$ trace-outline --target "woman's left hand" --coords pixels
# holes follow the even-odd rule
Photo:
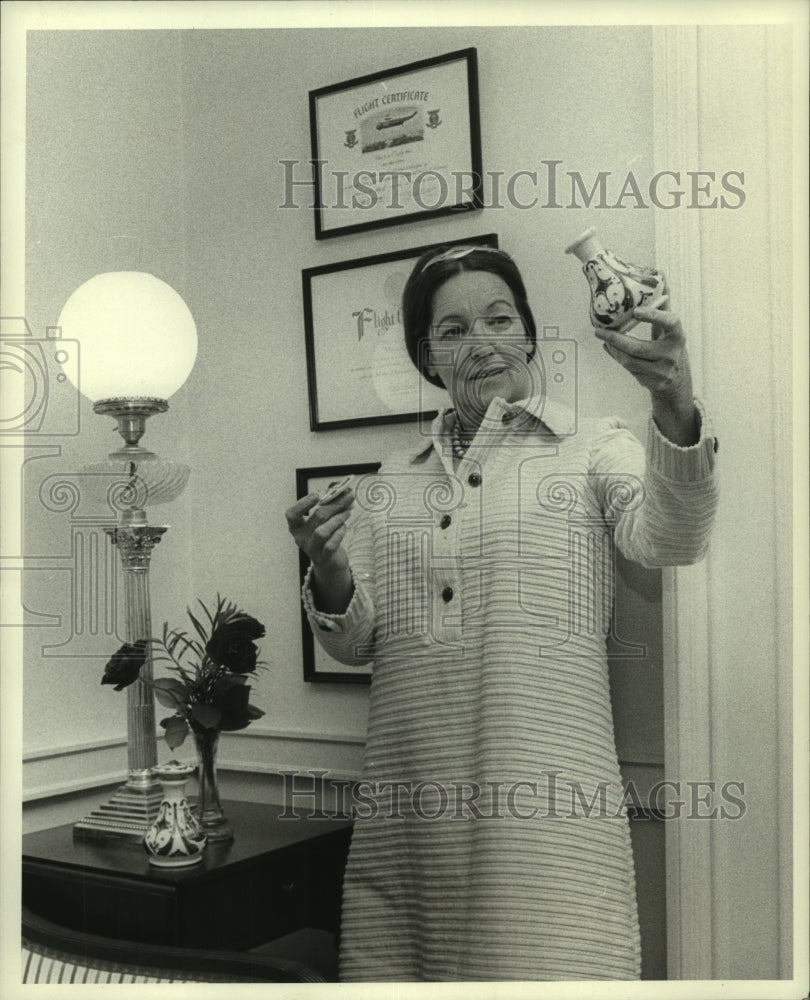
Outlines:
[[[652,325],[652,339],[647,341],[616,331],[596,328],[594,332],[603,343],[604,350],[651,393],[654,417],[662,433],[678,445],[692,445],[699,439],[699,425],[697,412],[694,402],[690,362],[684,334],[679,317],[673,312],[655,308],[640,307],[634,310],[635,319]]]

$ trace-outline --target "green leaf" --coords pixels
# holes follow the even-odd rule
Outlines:
[[[188,643],[188,639],[185,633],[179,630],[173,630],[168,636],[167,650],[172,657],[174,657],[176,648],[181,642],[186,644]]]
[[[168,631],[168,624],[164,622],[164,633],[162,645],[165,649],[173,668],[190,684],[191,678],[183,666],[182,659],[190,649],[202,660],[204,652],[199,644],[190,639],[185,633],[179,630]],[[181,647],[177,653],[177,647]]]
[[[202,601],[203,600],[198,599],[198,602],[205,613],[209,621],[209,624],[212,628],[214,619],[210,612],[206,606]]]
[[[186,688],[181,682],[173,678],[159,678],[153,682],[156,700],[162,705],[171,708],[177,708],[185,704],[187,699]]]
[[[194,682],[194,677],[190,674],[181,666],[177,665],[169,669],[172,669],[182,677],[187,687],[191,686]]]
[[[204,727],[214,729],[218,727],[222,717],[221,711],[213,705],[202,703],[197,703],[192,707],[191,712],[194,719]]]
[[[224,624],[228,622],[233,615],[237,612],[237,606],[233,603],[227,600],[218,594],[217,597],[217,606],[214,614],[211,618],[211,635],[213,636],[214,632]]]
[[[168,690],[175,690],[182,694],[185,692],[185,687],[181,682],[174,678],[158,678],[153,682],[156,688],[157,687]]]
[[[201,645],[197,642],[189,637],[184,633],[179,633],[179,642],[182,642],[183,646],[179,653],[177,655],[180,660],[189,649],[196,654],[200,658],[204,655],[204,651]]]
[[[166,719],[162,720],[160,724],[166,731],[164,735],[166,742],[170,749],[174,749],[183,743],[189,731],[189,727],[185,719],[180,718],[175,715]]]
[[[217,692],[221,692],[237,686],[245,685],[248,679],[245,675],[237,675],[229,673],[223,673],[217,680],[215,688]]]
[[[191,612],[190,608],[187,608],[187,613],[198,634],[203,641],[203,642],[207,642],[208,636],[204,628]]]

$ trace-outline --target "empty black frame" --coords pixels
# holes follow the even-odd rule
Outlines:
[[[348,667],[333,659],[315,640],[302,603],[301,607],[303,672],[305,682],[326,683],[351,683],[370,684],[372,664],[361,667]],[[380,462],[296,468],[296,498],[300,499],[312,492],[321,493],[328,484],[349,475],[358,477],[376,473],[380,467]],[[307,556],[299,548],[299,568],[300,584],[302,588],[310,565]]]

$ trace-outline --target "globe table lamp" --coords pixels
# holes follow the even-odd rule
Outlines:
[[[93,402],[93,412],[114,417],[124,444],[104,460],[85,467],[85,471],[109,477],[117,486],[113,496],[119,519],[115,527],[106,529],[122,560],[127,643],[133,643],[152,636],[148,573],[153,549],[168,528],[148,524],[146,507],[175,500],[185,487],[190,471],[189,467],[161,458],[140,444],[148,417],[168,411],[168,398],[184,384],[193,367],[198,346],[194,319],[180,296],[169,285],[149,273],[122,271],[97,275],[80,286],[65,303],[58,321],[63,336],[80,342],[77,388]],[[157,744],[151,658],[149,654],[137,680],[127,688],[128,778],[110,800],[74,826],[75,835],[140,841],[157,814],[162,795],[161,786],[150,770],[157,764]]]

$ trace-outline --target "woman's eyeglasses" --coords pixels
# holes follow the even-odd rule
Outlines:
[[[486,252],[498,254],[508,259],[509,255],[504,251],[497,248],[486,246],[463,246],[451,248],[440,253],[428,260],[423,266],[420,273],[422,273],[429,267],[439,262],[450,260],[456,260],[464,257],[473,252]]]

